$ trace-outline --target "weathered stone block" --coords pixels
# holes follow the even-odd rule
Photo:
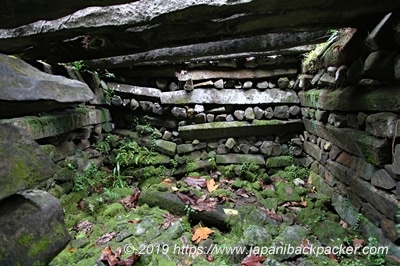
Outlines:
[[[366,126],[365,130],[372,135],[385,138],[386,137],[391,138],[395,136],[400,136],[400,122],[396,114],[388,112],[380,112],[382,113],[370,114],[366,119]]]
[[[64,224],[62,207],[57,199],[46,192],[38,190],[28,190],[12,196],[4,200],[0,201],[0,223],[2,227],[0,231],[0,265],[46,265],[66,246],[70,239],[70,236]]]
[[[306,130],[313,134],[317,135],[331,142],[342,149],[350,153],[354,154],[375,165],[379,165],[387,163],[391,161],[391,149],[390,144],[387,139],[381,139],[374,137],[363,131],[347,128],[337,128],[331,125],[325,125],[322,123],[304,118],[303,120]]]
[[[374,175],[371,178],[371,184],[377,187],[389,190],[395,188],[397,184],[397,182],[389,175],[385,169],[381,169],[377,171],[376,171]]]
[[[161,93],[162,93],[160,89],[145,87],[136,86],[124,84],[121,84],[109,82],[107,87],[113,88],[115,92],[119,95],[123,96],[126,98],[133,98],[140,101],[141,100],[159,101]]]
[[[255,89],[244,90],[228,89],[221,90],[213,89],[196,89],[189,93],[185,91],[163,92],[160,99],[162,104],[184,105],[187,104],[241,104],[241,105],[252,104],[279,103],[283,104],[288,103],[294,104],[299,103],[299,100],[297,94],[291,90],[269,89],[262,91]]]
[[[385,50],[379,50],[373,52],[369,54],[364,63],[364,71],[365,75],[369,77],[380,81],[386,83],[390,83],[394,78],[394,61],[396,56],[396,52]]]
[[[359,196],[363,198],[370,203],[377,209],[381,212],[388,218],[394,221],[397,211],[397,206],[399,205],[399,201],[397,201],[395,196],[385,192],[377,189],[368,182],[356,177],[351,178],[350,175],[348,179],[348,184]]]
[[[242,154],[228,154],[224,155],[217,155],[216,158],[216,163],[219,164],[241,164],[245,162],[256,163],[254,164],[260,165],[264,165],[265,163],[264,157],[261,155],[256,155],[246,154],[248,155]]]
[[[349,169],[349,168],[340,164],[336,162],[331,160],[327,160],[327,164],[326,166],[329,171],[339,180],[340,180],[346,184],[348,184],[347,172]]]
[[[289,166],[293,164],[293,160],[291,156],[279,156],[275,157],[268,157],[265,163],[266,167],[270,168],[274,168],[279,167],[283,168],[287,166]]]
[[[38,117],[36,116],[28,116],[10,119],[4,119],[0,121],[0,124],[12,125],[22,129],[34,139],[38,139],[60,135],[88,125],[98,124],[111,121],[111,117],[109,112],[107,109],[99,108],[94,109],[86,108],[77,108],[73,109],[69,109],[58,112],[54,112],[50,114]]]
[[[307,141],[303,144],[304,151],[318,161],[321,161],[322,153],[321,149],[317,145]]]
[[[52,177],[56,170],[56,166],[51,159],[34,140],[20,129],[12,126],[0,124],[0,157],[2,158],[0,161],[0,200],[12,195],[20,191],[31,188],[42,181]]]
[[[295,119],[286,121],[276,120],[253,120],[252,123],[244,122],[218,122],[194,125],[180,126],[178,130],[179,130],[181,138],[186,140],[201,139],[214,139],[230,137],[259,136],[264,136],[267,132],[271,135],[278,135],[282,133],[298,132],[302,130],[302,124],[300,119]]]
[[[349,86],[351,87],[340,88],[335,90],[321,89],[313,89],[306,91],[301,91],[298,93],[302,106],[322,109],[332,111],[363,112],[369,111],[372,112],[400,112],[400,105],[397,103],[400,102],[400,90],[395,86],[386,86],[378,88],[360,88],[356,86]]]
[[[94,94],[86,84],[82,82],[61,76],[51,75],[41,71],[18,58],[0,54],[1,83],[0,84],[0,117],[6,117],[26,115],[49,111],[57,108],[69,106],[78,103],[88,102],[94,98]]]

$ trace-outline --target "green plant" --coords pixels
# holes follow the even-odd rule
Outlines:
[[[67,163],[67,168],[73,171],[76,171],[77,170],[75,166],[71,163]]]
[[[88,190],[92,189],[95,190],[101,189],[108,178],[108,176],[106,172],[100,171],[97,169],[96,165],[92,164],[89,168],[85,170],[81,173],[76,176],[74,182],[73,191],[77,191]]]
[[[369,252],[367,256],[367,260],[368,260],[370,264],[368,265],[375,266],[384,265],[385,261],[385,254],[377,252]],[[377,248],[379,245],[378,241],[377,239],[373,237],[369,237],[368,239],[367,246],[370,247],[370,251],[372,251],[371,247]]]
[[[284,171],[281,171],[277,174],[283,178],[284,178],[289,181],[292,181],[297,178],[305,179],[309,175],[309,171],[307,168],[300,166],[294,165],[295,164],[285,167]]]
[[[83,60],[78,60],[80,61],[75,61],[71,63],[71,65],[72,69],[79,72],[79,71],[83,71],[83,70],[86,66],[83,62]]]
[[[103,195],[107,198],[111,200],[115,200],[121,197],[121,195],[115,192],[108,188],[104,188],[103,193]]]
[[[189,205],[185,205],[184,210],[186,214],[187,217],[191,216],[189,215],[196,212],[196,210],[195,210]]]

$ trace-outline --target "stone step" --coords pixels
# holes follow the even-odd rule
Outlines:
[[[225,89],[221,90],[215,89],[195,89],[190,92],[184,90],[165,92],[161,93],[160,99],[162,104],[172,104],[176,105],[193,104],[206,104],[239,105],[274,104],[298,104],[300,101],[296,93],[292,90],[268,89],[262,91],[257,89],[242,90],[236,89]]]
[[[0,124],[12,125],[22,129],[35,140],[50,137],[56,136],[73,131],[74,130],[85,126],[103,123],[111,121],[111,117],[108,109],[100,108],[93,109],[89,108],[75,108],[73,109],[68,109],[58,112],[54,112],[42,115],[43,116],[27,116],[9,119],[0,120]]]
[[[182,126],[178,127],[179,135],[183,140],[192,140],[197,139],[201,140],[208,139],[218,139],[230,137],[243,137],[254,136],[277,135],[284,133],[286,134],[292,132],[299,132],[303,129],[303,125],[301,119],[293,119],[288,121],[278,120],[254,120],[251,122],[217,122],[201,124]]]

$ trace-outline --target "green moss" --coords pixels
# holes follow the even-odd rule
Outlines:
[[[36,242],[30,244],[30,248],[28,252],[28,253],[30,257],[35,257],[40,253],[44,251],[48,250],[48,247],[51,243],[50,239],[46,236],[42,236],[40,240]]]
[[[281,204],[286,202],[295,201],[300,201],[301,199],[299,195],[297,193],[292,184],[284,182],[276,182],[275,186],[277,198],[278,198],[278,204]]]
[[[107,208],[102,212],[102,216],[106,217],[107,218],[111,218],[117,216],[118,214],[125,213],[125,208],[121,205],[123,204],[118,203],[114,203],[107,206]]]
[[[17,239],[19,240],[17,240],[20,245],[24,246],[31,242],[31,238],[28,234],[24,234]]]
[[[290,156],[278,156],[276,157],[269,157],[266,162],[266,167],[270,168],[281,167],[285,167],[289,166],[293,164],[293,158]]]

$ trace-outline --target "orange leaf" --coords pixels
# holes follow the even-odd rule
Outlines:
[[[216,184],[214,179],[208,179],[206,182],[207,188],[210,193],[214,191],[218,188],[219,185]]]
[[[305,201],[303,197],[301,197],[301,201],[300,205],[304,207],[307,207],[308,206],[308,202],[306,200]]]
[[[193,235],[191,240],[193,241],[197,241],[194,243],[198,243],[202,240],[203,240],[207,239],[209,235],[213,233],[214,231],[207,227],[200,227],[196,229]]]

